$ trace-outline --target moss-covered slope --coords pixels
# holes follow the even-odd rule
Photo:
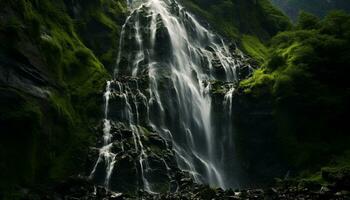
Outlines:
[[[0,10],[0,113],[0,125],[1,129],[0,138],[0,191],[10,190],[15,185],[31,185],[35,183],[43,183],[56,179],[83,172],[86,153],[92,135],[91,128],[101,116],[102,104],[101,92],[106,81],[110,76],[106,69],[110,69],[114,62],[119,30],[125,15],[125,2],[120,0],[104,1],[75,1],[73,6],[72,1],[54,0],[15,0],[13,1],[1,1]]]
[[[280,33],[271,40],[269,48],[269,58],[262,68],[256,71],[253,76],[240,84],[240,93],[237,97],[237,125],[239,129],[237,139],[241,153],[241,158],[247,162],[247,168],[256,173],[262,173],[264,168],[260,165],[252,163],[260,163],[264,165],[274,166],[281,165],[275,168],[281,169],[280,175],[291,173],[295,175],[301,172],[315,171],[334,160],[349,150],[350,137],[348,133],[347,120],[350,110],[349,106],[350,98],[348,78],[349,70],[350,50],[349,46],[350,38],[350,15],[340,12],[333,12],[321,20],[314,16],[305,13],[301,15],[298,23],[294,30]],[[253,155],[261,155],[263,162]],[[248,149],[255,148],[254,152]],[[249,127],[254,123],[254,128]],[[255,142],[250,138],[255,138]]]

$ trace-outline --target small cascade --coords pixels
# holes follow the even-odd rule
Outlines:
[[[103,129],[103,146],[100,148],[99,153],[99,157],[90,175],[90,179],[91,177],[92,179],[95,174],[97,166],[102,162],[105,162],[106,166],[106,169],[104,185],[108,188],[109,186],[110,177],[113,170],[113,168],[115,164],[115,159],[116,155],[115,154],[111,152],[112,145],[111,141],[112,135],[110,134],[111,128],[110,120],[108,118],[108,113],[109,103],[111,92],[111,81],[108,81],[106,86],[106,90],[104,94],[105,106],[104,112]]]
[[[232,150],[234,146],[233,141],[233,119],[232,112],[233,98],[235,89],[233,85],[229,85],[230,87],[230,88],[227,92],[224,97],[223,106],[226,112],[227,119],[227,123],[226,128],[227,128],[226,132],[225,136],[226,135],[228,139],[227,140],[229,144],[228,143]]]
[[[149,96],[144,94],[145,88],[139,88],[139,79],[131,77],[125,77],[120,80],[112,80],[107,82],[106,91],[104,96],[107,107],[106,117],[103,121],[103,145],[100,150],[100,155],[94,166],[90,177],[93,179],[97,168],[104,169],[104,185],[108,187],[112,177],[118,177],[118,158],[124,155],[128,155],[132,157],[133,162],[137,169],[137,176],[139,177],[138,188],[151,193],[155,193],[153,186],[154,184],[150,182],[149,177],[154,177],[154,171],[151,167],[150,160],[154,164],[155,160],[162,165],[162,169],[165,173],[163,179],[167,179],[170,181],[171,176],[169,172],[172,170],[167,163],[169,159],[156,153],[143,143],[147,142],[149,146],[149,140],[152,139],[163,144],[168,151],[164,152],[171,156],[171,151],[167,142],[160,137],[158,138],[154,135],[152,135],[154,130],[150,127],[146,128],[149,123],[148,115],[149,105]],[[130,132],[130,137],[121,133],[119,132]],[[120,149],[118,152],[114,149]]]
[[[127,123],[132,132],[132,135],[135,147],[135,150],[138,154],[138,161],[140,168],[140,174],[142,182],[143,189],[148,192],[153,192],[150,185],[148,179],[147,181],[146,175],[149,170],[148,157],[144,146],[141,138],[143,137],[143,132],[141,128],[141,121],[145,121],[140,119],[141,112],[140,109],[139,104],[146,105],[147,103],[147,98],[140,90],[138,86],[138,81],[135,82],[136,87],[134,91],[131,88],[127,83],[122,83],[118,81],[114,81],[114,84],[117,84],[119,89],[118,94],[120,97],[124,99],[124,109],[123,113],[124,119]]]
[[[230,119],[232,116],[232,110],[233,96],[235,89],[232,85],[231,87],[226,94],[225,94],[223,103],[224,107],[228,110],[228,115]]]
[[[134,139],[137,143],[136,142],[135,147],[139,146],[139,161],[141,172],[141,176],[143,183],[143,189],[148,192],[153,192],[151,189],[151,187],[145,175],[149,169],[148,160],[147,160],[148,158],[141,140],[140,133],[140,132],[137,126],[133,125],[130,125],[131,127]]]

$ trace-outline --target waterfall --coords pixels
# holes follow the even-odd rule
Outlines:
[[[225,111],[227,111],[226,115],[227,115],[228,122],[232,122],[233,120],[232,112],[233,96],[235,89],[233,85],[230,85],[230,88],[226,94],[225,93],[223,104]],[[232,123],[228,123],[226,127],[227,129],[226,135],[228,136],[229,146],[233,146],[234,144],[232,143],[233,139],[232,137],[233,127]]]
[[[104,161],[106,165],[105,185],[109,185],[109,178],[115,162],[116,155],[110,152],[110,122],[108,118],[109,100],[112,84],[116,94],[122,99],[124,107],[118,118],[119,121],[127,122],[132,131],[135,149],[139,155],[140,174],[144,190],[152,192],[152,182],[146,177],[149,170],[147,151],[144,146],[142,138],[142,127],[148,127],[160,134],[160,136],[171,143],[176,156],[176,161],[180,169],[189,173],[196,182],[209,184],[214,187],[227,188],[231,186],[227,178],[228,173],[224,166],[225,162],[222,158],[223,138],[222,133],[217,133],[213,119],[212,81],[219,81],[233,83],[238,82],[237,71],[243,64],[244,55],[233,45],[229,46],[221,37],[204,27],[188,12],[174,0],[128,0],[130,14],[122,28],[117,63],[115,70],[115,79],[107,83],[105,95],[104,144],[100,150],[100,154],[94,169],[91,174],[92,177],[98,163]],[[232,100],[234,89],[230,89],[224,98],[225,112],[229,112],[228,116],[232,117]],[[128,81],[117,81],[121,79],[135,80],[135,86],[131,90]],[[165,167],[169,170],[167,163],[163,160]],[[139,108],[141,102],[145,109]],[[230,120],[227,129],[231,129]],[[231,134],[229,131],[224,134]]]
[[[111,139],[112,135],[110,134],[111,128],[110,120],[108,119],[108,115],[109,101],[111,93],[111,81],[108,81],[106,86],[106,90],[104,94],[105,106],[104,112],[103,129],[103,145],[99,151],[99,157],[90,175],[90,179],[94,176],[96,169],[99,163],[103,161],[107,164],[106,170],[106,174],[104,183],[107,188],[109,185],[110,177],[115,163],[115,159],[116,155],[115,154],[111,152],[112,142],[111,144]]]

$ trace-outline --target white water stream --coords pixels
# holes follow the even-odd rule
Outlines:
[[[137,92],[132,92],[128,85],[117,81],[108,81],[105,94],[104,144],[100,150],[100,154],[95,167],[91,174],[93,177],[97,164],[103,161],[107,164],[106,170],[105,185],[108,186],[115,162],[115,156],[110,150],[111,146],[110,123],[108,118],[109,100],[111,92],[111,84],[117,85],[119,89],[116,93],[125,100],[124,119],[127,119],[132,132],[136,151],[140,153],[139,162],[144,189],[151,192],[152,184],[145,176],[148,170],[147,155],[141,139],[142,135],[141,126],[148,126],[152,128],[173,144],[173,149],[176,153],[177,163],[181,169],[190,173],[197,182],[210,184],[215,187],[228,188],[226,174],[221,157],[221,140],[213,128],[212,99],[210,92],[212,86],[210,80],[219,80],[227,82],[233,82],[237,81],[236,69],[242,65],[241,61],[236,58],[243,56],[236,48],[234,53],[220,37],[201,25],[196,19],[174,0],[129,0],[130,14],[123,26],[120,40],[119,53],[115,70],[115,78],[123,76],[138,78],[144,77],[148,80],[146,93],[137,88]],[[232,118],[232,99],[234,90],[232,87],[225,96],[223,104],[227,108],[228,116]],[[147,108],[147,120],[141,120],[141,115],[136,98],[141,98]]]

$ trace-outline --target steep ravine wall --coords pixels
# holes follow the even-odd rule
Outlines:
[[[2,161],[0,167],[0,187],[5,189],[1,191],[12,190],[16,184],[24,187],[36,184],[45,184],[54,180],[60,180],[69,176],[89,172],[92,158],[87,158],[89,146],[94,146],[97,136],[94,128],[103,117],[103,92],[106,80],[110,79],[118,52],[118,44],[121,27],[127,15],[126,2],[122,0],[113,0],[73,1],[65,0],[53,1],[18,0],[14,1],[1,1],[0,16],[0,67],[0,85],[1,105],[0,122],[1,128],[0,143],[0,157]],[[269,12],[269,4],[256,4],[252,2],[234,2],[227,7],[220,1],[217,5],[225,7],[225,11],[231,13],[231,8],[240,11],[239,15],[229,16],[228,21],[223,20],[227,24],[216,24],[212,17],[217,10],[205,10],[211,17],[203,16],[212,26],[231,40],[239,40],[242,33],[251,35],[262,40],[269,38],[278,31],[289,26],[288,22],[281,13]],[[244,14],[246,9],[254,8],[254,25],[244,24],[252,16]],[[159,138],[149,135],[151,140],[163,144]],[[195,2],[203,8],[206,2]],[[120,178],[115,180],[127,180],[128,177]],[[191,10],[190,0],[186,4]],[[229,30],[222,29],[229,24]],[[240,21],[239,25],[231,19]],[[160,149],[155,145],[155,151]]]
[[[0,140],[0,199],[4,192],[15,189],[14,185],[27,186],[38,183],[44,184],[53,180],[59,180],[70,175],[84,173],[87,151],[94,135],[92,129],[102,117],[102,108],[103,100],[101,96],[105,82],[110,76],[108,72],[112,67],[115,60],[119,32],[121,24],[125,19],[126,4],[123,0],[101,1],[50,1],[38,1],[16,0],[14,1],[1,1],[0,6],[0,103],[0,125],[1,129]]]

